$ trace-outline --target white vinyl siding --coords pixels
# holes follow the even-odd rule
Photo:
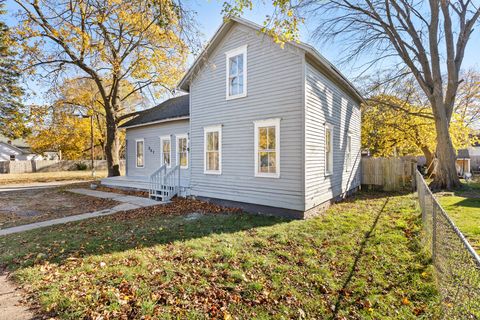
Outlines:
[[[344,193],[360,185],[360,159],[361,137],[361,116],[358,102],[332,80],[313,65],[311,61],[307,59],[305,69],[305,197],[305,201],[307,210]],[[333,145],[332,152],[332,175],[326,175],[327,161],[325,153],[325,124],[330,124],[333,128],[331,141]],[[350,148],[348,148],[349,140],[350,136]]]
[[[216,126],[204,127],[204,174],[221,174],[222,145],[222,133],[221,126],[220,125]]]
[[[304,210],[303,181],[303,138],[302,134],[303,88],[302,53],[288,44],[282,49],[268,37],[262,36],[250,28],[236,24],[227,33],[218,47],[211,51],[205,66],[197,73],[190,85],[190,125],[190,160],[192,195],[297,210]],[[278,179],[256,177],[254,137],[254,120],[281,118],[281,135],[279,160],[281,173]],[[226,52],[237,49],[243,45],[248,45],[247,61],[248,65],[248,95],[243,98],[226,100]],[[204,174],[204,127],[222,124],[222,175]]]
[[[161,148],[161,165],[166,165],[169,169],[171,166],[171,157],[172,159],[171,152],[171,137],[169,136],[164,136],[160,138]]]
[[[325,152],[325,175],[331,175],[333,172],[333,126],[329,124],[325,124],[325,147],[324,145]]]
[[[280,174],[280,119],[271,119],[269,120],[255,121],[254,124],[255,131],[254,135],[255,139],[255,176],[262,177],[279,178]]]
[[[247,96],[247,45],[226,52],[226,100],[233,99]]]
[[[144,140],[142,139],[138,140],[136,140],[136,167],[139,168],[144,168]]]
[[[189,130],[189,120],[179,120],[131,128],[126,129],[127,144],[126,151],[127,152],[126,161],[128,176],[137,177],[142,177],[149,176],[155,171],[161,167],[162,163],[162,152],[161,137],[170,137],[171,141],[171,168],[177,163],[176,138],[177,135],[185,135]],[[144,168],[136,168],[136,140],[144,139],[145,158],[144,161]],[[191,166],[186,170],[181,170],[181,186],[189,186],[189,181],[190,175],[189,171]]]
[[[177,165],[180,165],[180,168],[185,169],[187,169],[189,165],[188,162],[189,161],[188,156],[188,135],[186,134],[180,134],[182,135],[177,135],[176,140],[176,146],[178,156],[177,159]]]

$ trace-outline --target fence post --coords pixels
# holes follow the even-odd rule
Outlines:
[[[432,201],[432,259],[434,267],[436,264],[436,253],[437,229],[437,225],[436,227],[437,221],[437,212],[436,206],[434,201]]]

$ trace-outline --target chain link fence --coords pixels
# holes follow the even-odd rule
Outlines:
[[[422,175],[417,170],[416,175],[416,181],[419,203],[421,209],[424,233],[423,239],[425,246],[431,250],[433,264],[435,268],[438,287],[441,296],[443,309],[443,315],[445,319],[480,319],[480,258],[432,194]]]

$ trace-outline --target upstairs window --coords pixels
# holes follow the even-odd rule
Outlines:
[[[279,178],[280,174],[280,129],[280,119],[271,119],[269,120],[257,121],[254,123],[255,131],[255,176],[260,177],[264,177]]]
[[[204,128],[204,148],[205,152],[204,157],[204,174],[221,174],[221,126],[213,126]]]
[[[351,149],[351,134],[348,134],[347,139],[346,149],[345,153],[345,157],[346,171],[349,171],[351,167],[351,156],[352,158]]]
[[[226,52],[226,68],[227,80],[226,96],[227,100],[236,98],[245,97],[247,93],[247,46],[242,46],[242,47]]]
[[[143,168],[144,166],[144,140],[136,140],[136,167],[139,168]]]
[[[333,172],[333,126],[329,124],[326,124],[325,127],[325,175],[331,175]]]
[[[179,164],[181,169],[187,169],[188,167],[188,138],[187,134],[183,134],[181,135],[177,135],[177,164]]]
[[[162,165],[166,165],[167,167],[171,167],[171,140],[170,136],[163,136],[165,137],[161,137],[161,163]]]
[[[10,161],[15,161],[16,160],[16,156],[13,154],[11,155],[10,156]]]

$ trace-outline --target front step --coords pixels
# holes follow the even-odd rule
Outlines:
[[[171,200],[171,195],[174,191],[175,188],[171,186],[164,186],[166,185],[162,186],[160,190],[151,190],[154,192],[150,192],[150,199],[151,199],[162,202],[168,202],[170,198]]]

